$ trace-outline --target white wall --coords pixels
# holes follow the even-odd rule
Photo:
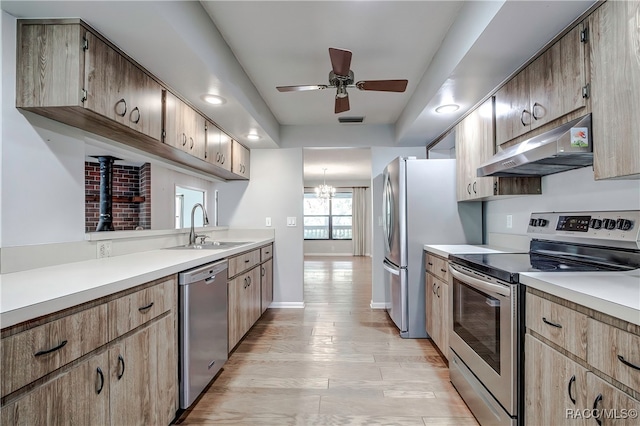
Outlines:
[[[485,223],[485,230],[491,243],[496,236],[490,234],[501,234],[526,235],[529,217],[532,212],[558,211],[584,211],[640,209],[640,182],[636,180],[617,180],[597,181],[593,179],[593,167],[586,167],[574,170],[542,177],[542,195],[518,197],[486,202],[484,207]],[[506,215],[512,215],[513,228],[506,228]]]
[[[220,224],[236,228],[265,229],[265,217],[270,217],[275,231],[274,258],[274,306],[303,306],[303,228],[302,224],[303,212],[303,156],[301,148],[251,151],[251,181],[230,182],[218,185]],[[297,227],[287,227],[287,217],[296,217]]]
[[[393,148],[371,147],[372,180],[371,184],[372,226],[372,306],[382,308],[385,300],[385,293],[382,264],[384,259],[384,249],[381,220],[382,216],[382,196],[383,188],[382,173],[389,162],[399,156],[414,156],[418,158],[426,158],[426,152],[425,147],[401,148],[395,147]]]

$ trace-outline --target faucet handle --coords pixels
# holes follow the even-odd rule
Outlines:
[[[200,243],[201,245],[204,244],[206,238],[209,238],[209,236],[205,235],[196,235],[196,238],[200,238]]]

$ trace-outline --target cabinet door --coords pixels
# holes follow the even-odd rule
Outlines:
[[[440,285],[438,290],[436,293],[439,302],[440,324],[440,343],[439,348],[446,358],[449,359],[449,332],[450,324],[449,317],[450,313],[449,308],[449,294],[448,285],[445,281],[440,281]]]
[[[84,106],[99,114],[154,138],[160,141],[161,135],[162,111],[161,105],[162,95],[161,86],[119,53],[88,31],[86,37],[88,44],[85,57],[85,88],[87,96]]]
[[[587,425],[602,426],[614,425],[619,426],[638,426],[638,412],[640,412],[640,402],[610,385],[589,371],[587,374],[587,409],[593,409],[593,417],[587,420]]]
[[[640,30],[638,29],[640,20],[640,1],[609,1],[603,4],[588,18],[590,33],[589,41],[591,70],[591,101],[593,116],[592,126],[594,153],[594,169],[595,179],[602,179],[622,177],[636,178],[640,177],[640,127],[637,119],[640,115]]]
[[[188,105],[171,93],[166,90],[164,104],[164,143],[179,149],[195,157],[205,160],[205,155],[206,138],[205,129],[205,119]]]
[[[586,106],[586,100],[582,95],[582,90],[586,83],[584,45],[581,39],[582,23],[564,36],[548,49],[527,68],[529,79],[530,94],[531,130]]]
[[[427,273],[425,275],[425,293],[426,331],[430,335],[435,344],[437,339],[436,335],[435,324],[434,300],[436,297],[436,279],[431,274]]]
[[[207,121],[206,126],[207,161],[220,167],[228,171],[231,171],[231,141],[229,137],[212,123]]]
[[[243,319],[242,304],[244,293],[244,276],[240,276],[228,282],[228,349],[230,353],[244,335],[243,324]]]
[[[586,369],[540,341],[527,334],[525,340],[525,424],[534,425],[582,425],[586,424],[583,411],[586,407],[588,382]]]
[[[249,150],[234,140],[232,140],[232,165],[231,172],[246,178],[249,178]]]
[[[248,316],[249,321],[246,328],[247,332],[251,328],[260,317],[262,313],[261,306],[261,271],[259,266],[251,270],[249,276],[249,284],[248,288],[249,294],[248,301],[249,299],[249,309],[250,313]]]
[[[269,259],[261,265],[261,313],[264,313],[272,302],[273,300],[273,260]]]
[[[112,424],[169,424],[175,415],[177,404],[176,398],[177,359],[175,352],[175,328],[172,315],[170,314],[131,335],[112,347],[109,351],[110,370],[111,418]]]
[[[6,425],[60,425],[64,424],[87,425],[109,425],[109,377],[107,352],[103,352],[88,359],[52,381],[38,387],[23,397],[3,407],[1,411],[0,423]]]
[[[527,70],[526,68],[518,74],[495,93],[496,141],[496,145],[500,145],[508,141],[529,131],[532,119],[531,112],[529,108],[529,87]]]

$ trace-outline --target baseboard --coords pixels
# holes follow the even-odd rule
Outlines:
[[[384,302],[373,302],[373,300],[370,304],[371,309],[385,309],[386,307]]]
[[[349,257],[353,257],[353,254],[349,253],[304,253],[304,256],[310,256],[308,257],[315,256],[322,256],[326,257],[328,256],[335,257],[340,256]]]
[[[269,308],[286,308],[301,309],[305,308],[305,303],[303,302],[272,302],[269,306]]]

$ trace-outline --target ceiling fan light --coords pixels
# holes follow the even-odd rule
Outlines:
[[[339,85],[337,88],[337,92],[336,97],[339,98],[344,98],[348,96],[346,89],[346,86],[342,85]]]
[[[203,100],[213,105],[221,105],[225,103],[226,103],[226,99],[220,96],[212,94],[206,94],[202,96]]]
[[[438,113],[452,113],[456,111],[460,108],[459,105],[455,104],[448,104],[444,105],[441,105],[434,110]]]

